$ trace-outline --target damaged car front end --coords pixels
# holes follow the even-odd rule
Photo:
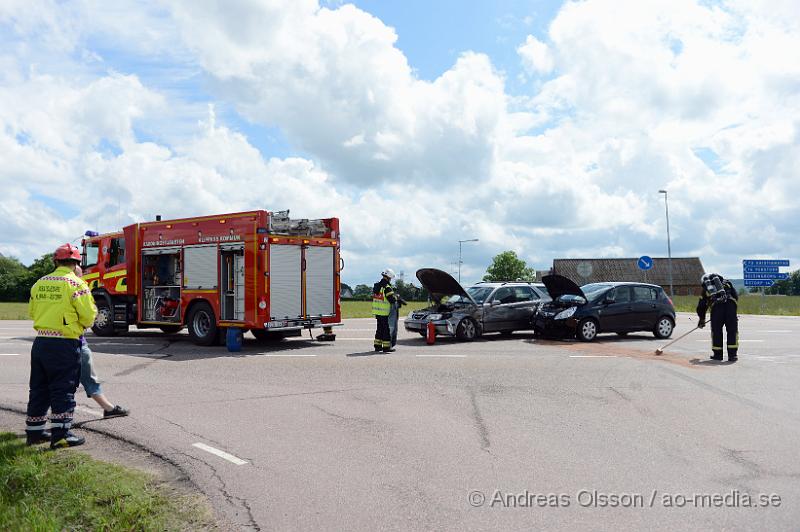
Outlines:
[[[428,290],[433,304],[427,308],[411,311],[404,322],[405,330],[425,336],[428,324],[432,322],[438,335],[455,337],[463,341],[471,341],[482,334],[483,302],[493,290],[488,287],[472,287],[466,291],[452,276],[443,271],[431,268],[425,268],[417,271],[416,275],[421,284]]]
[[[588,303],[587,296],[574,282],[560,275],[545,276],[542,280],[551,296],[552,301],[541,306],[533,318],[533,326],[535,334],[555,338],[567,338],[574,337],[578,328],[580,316],[576,316],[581,308]]]

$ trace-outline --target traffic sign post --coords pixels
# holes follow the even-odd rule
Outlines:
[[[638,268],[644,272],[644,282],[647,283],[647,271],[653,268],[654,262],[652,258],[648,256],[642,256],[638,259],[637,264]]]
[[[779,268],[791,266],[789,259],[746,259],[742,261],[744,278],[744,285],[747,287],[761,287],[761,313],[764,314],[765,294],[765,288],[773,286],[776,281],[789,279],[789,273],[780,273]]]
[[[760,280],[754,279],[744,279],[744,285],[751,287],[770,287],[774,285],[774,281],[769,279]]]

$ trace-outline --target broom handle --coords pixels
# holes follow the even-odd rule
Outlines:
[[[660,350],[662,350],[666,348],[687,336],[691,333],[700,328],[701,327],[697,326],[696,327],[685,333],[679,337],[673,340],[667,344],[661,347]]]

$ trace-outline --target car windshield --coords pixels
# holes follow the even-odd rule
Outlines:
[[[493,288],[485,287],[469,287],[466,292],[479,304],[482,304],[491,293]],[[449,298],[447,302],[451,304],[455,304],[459,303],[466,304],[473,304],[469,299],[459,295],[454,295]]]
[[[581,289],[590,301],[595,299],[602,293],[614,285],[607,283],[591,283],[591,284],[582,285]]]

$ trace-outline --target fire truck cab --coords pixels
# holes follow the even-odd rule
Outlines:
[[[131,324],[139,328],[158,328],[167,333],[176,333],[186,326],[192,340],[201,346],[218,343],[225,328],[234,327],[252,331],[258,339],[275,339],[300,334],[303,329],[341,325],[340,284],[341,269],[339,223],[337,218],[309,220],[289,218],[289,212],[255,211],[181,219],[131,224],[119,232],[100,234],[87,231],[83,243],[83,277],[89,284],[98,307],[98,315],[92,330],[99,336],[109,336],[126,332]]]

